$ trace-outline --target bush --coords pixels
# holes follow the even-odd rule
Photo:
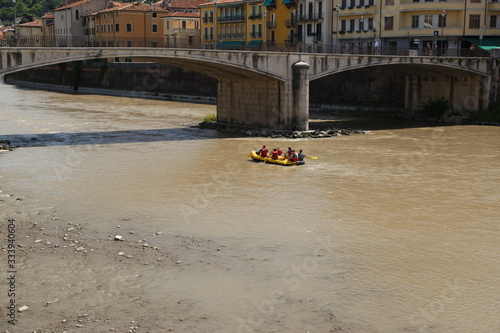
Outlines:
[[[212,113],[205,115],[204,119],[203,117],[203,122],[213,122],[217,120],[217,118],[216,114]]]
[[[432,117],[439,117],[443,116],[445,112],[449,109],[449,105],[448,100],[447,101],[444,97],[440,97],[435,99],[430,98],[428,102],[424,103],[422,110],[424,112],[425,116]]]
[[[500,106],[497,106],[497,107],[476,112],[471,113],[470,116],[470,120],[474,122],[478,121],[479,122],[496,123],[500,122]]]

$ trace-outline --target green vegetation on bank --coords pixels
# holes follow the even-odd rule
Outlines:
[[[203,122],[209,123],[210,122],[214,122],[218,119],[217,118],[216,114],[212,113],[205,115],[203,119]]]
[[[500,106],[497,106],[497,107],[473,113],[470,114],[470,121],[475,123],[476,122],[483,122],[491,124],[496,123],[500,123]]]

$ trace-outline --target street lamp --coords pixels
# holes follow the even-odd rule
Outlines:
[[[441,56],[443,56],[444,40],[444,28],[445,24],[446,12],[445,10],[442,10],[441,17],[441,26],[442,30],[441,37],[442,35],[441,48]]]
[[[359,20],[360,39],[359,46],[359,53],[362,54],[362,49],[363,49],[362,45],[363,45],[362,39],[363,29],[364,18],[362,15]]]
[[[66,47],[70,46],[69,45],[69,40],[68,42],[69,37],[69,33],[68,18],[68,7],[67,0],[65,0],[65,33]]]
[[[17,43],[17,17],[16,10],[17,0],[12,0],[12,1],[14,4],[14,46],[18,46]]]
[[[337,4],[335,8],[337,16],[336,38],[336,50],[338,54],[339,52],[339,18],[340,4],[341,3]]]

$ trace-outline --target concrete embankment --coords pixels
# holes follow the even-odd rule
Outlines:
[[[216,104],[216,97],[210,96],[201,96],[171,93],[167,93],[133,90],[129,91],[127,90],[109,89],[101,88],[79,87],[77,91],[74,90],[72,86],[33,82],[18,80],[9,78],[5,78],[5,83],[36,89],[60,92],[80,94],[88,94],[105,95],[122,97],[139,98],[162,100],[184,102],[210,104]]]

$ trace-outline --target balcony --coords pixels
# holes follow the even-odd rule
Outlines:
[[[203,22],[206,23],[212,23],[213,21],[213,17],[210,17],[207,16],[203,17]]]
[[[294,18],[293,20],[286,20],[285,23],[286,27],[290,28],[291,27],[295,27],[297,26],[297,22]]]
[[[299,21],[314,21],[323,20],[323,14],[321,13],[311,13],[307,14],[304,14],[299,17]]]
[[[229,15],[231,16],[227,16],[221,17],[219,18],[218,22],[224,23],[226,22],[230,22],[245,21],[245,16],[243,15]]]
[[[266,24],[267,28],[275,28],[276,26],[276,22],[274,21],[268,21]]]
[[[262,14],[252,14],[254,15],[250,15],[249,18],[251,20],[262,19]]]

